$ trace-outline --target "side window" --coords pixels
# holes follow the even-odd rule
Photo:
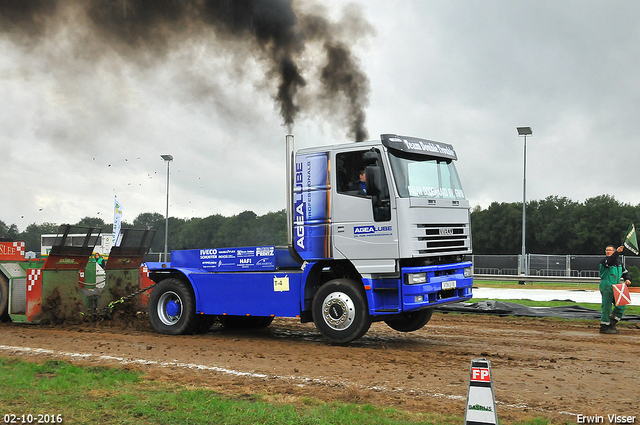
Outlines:
[[[379,176],[378,180],[379,188],[376,188],[376,193],[367,193],[366,178],[366,170],[367,164],[363,155],[370,150],[361,150],[357,151],[340,153],[336,154],[336,180],[337,192],[343,194],[361,197],[366,197],[372,199],[372,209],[375,222],[389,221],[391,218],[389,198],[389,193],[383,166],[378,155],[376,166],[370,168],[377,168]]]
[[[366,196],[366,191],[364,183],[364,169],[365,166],[363,158],[363,154],[368,151],[359,151],[340,153],[336,154],[336,176],[337,192],[357,196]]]

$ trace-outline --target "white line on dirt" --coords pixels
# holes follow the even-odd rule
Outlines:
[[[188,369],[212,371],[228,375],[265,379],[279,379],[291,381],[298,381],[308,384],[319,384],[333,386],[339,385],[383,392],[402,392],[452,400],[466,400],[465,396],[450,395],[439,393],[431,393],[419,390],[396,388],[390,388],[383,386],[370,386],[354,384],[347,382],[337,382],[333,380],[294,376],[269,375],[260,373],[244,372],[226,368],[190,363],[170,361],[160,361],[141,359],[129,359],[121,357],[81,353],[56,351],[48,349],[12,346],[0,345],[0,350],[15,353],[24,353],[28,354],[58,356],[73,360],[94,359],[105,361],[116,362],[122,364],[132,364],[165,367],[174,367]],[[515,405],[496,401],[497,404],[516,409],[533,409],[522,403]],[[574,412],[554,412],[556,413],[577,416]],[[544,409],[534,408],[533,410],[553,413]]]

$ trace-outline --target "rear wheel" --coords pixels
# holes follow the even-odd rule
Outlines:
[[[9,320],[8,309],[8,294],[9,296],[8,287],[8,282],[6,278],[0,273],[0,321],[5,322]]]
[[[170,278],[162,281],[152,290],[148,303],[148,313],[150,322],[153,328],[159,333],[175,335],[189,333],[195,328],[197,324],[195,312],[195,300],[190,286],[186,283],[174,278]]]
[[[433,309],[429,308],[399,315],[385,321],[386,324],[393,329],[400,332],[411,332],[420,329],[428,323],[433,313]]]
[[[318,330],[328,339],[337,343],[346,343],[358,339],[367,332],[371,324],[364,292],[357,282],[346,279],[336,279],[328,282],[320,287],[314,297],[312,309],[314,322]]]

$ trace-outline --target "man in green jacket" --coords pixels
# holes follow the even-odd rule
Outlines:
[[[616,326],[617,322],[622,319],[626,306],[614,306],[614,298],[613,285],[620,283],[620,279],[624,278],[625,284],[630,285],[630,276],[624,269],[620,262],[619,255],[625,247],[621,246],[616,249],[613,245],[608,245],[605,251],[606,257],[600,262],[599,269],[601,281],[599,287],[602,297],[602,307],[600,333],[609,334],[616,334],[619,332]]]

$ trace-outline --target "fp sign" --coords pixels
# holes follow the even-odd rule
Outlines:
[[[471,373],[471,380],[474,381],[490,382],[490,373],[488,368],[472,368]]]

